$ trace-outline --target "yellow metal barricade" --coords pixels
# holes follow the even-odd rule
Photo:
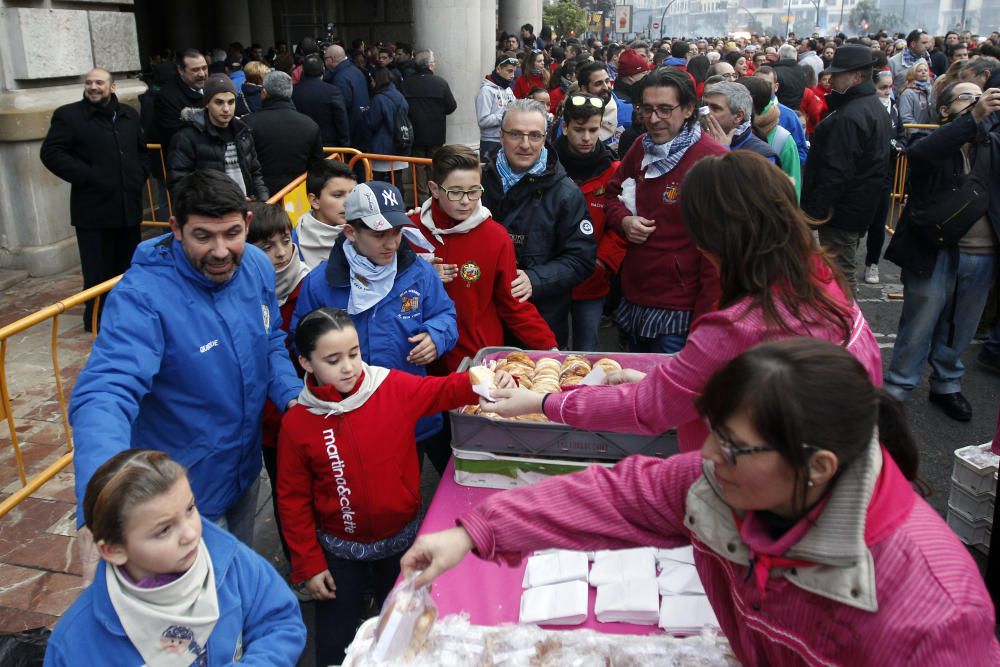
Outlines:
[[[889,212],[886,222],[886,231],[892,235],[906,202],[906,187],[908,179],[908,159],[905,151],[898,154],[896,159],[891,192]],[[938,124],[904,124],[904,130],[927,130],[931,131],[938,128]]]
[[[163,184],[152,177],[148,176],[146,182],[147,201],[152,220],[143,220],[142,225],[148,227],[169,227],[168,220],[158,220],[158,205],[157,198],[154,194],[154,190],[159,190],[162,186],[166,201],[168,212],[168,218],[173,215],[172,208],[172,204],[169,192]],[[167,173],[163,149],[161,144],[147,144],[147,151],[155,153],[161,168],[161,173],[165,175]]]
[[[0,518],[70,464],[73,457],[72,436],[68,418],[68,405],[65,395],[57,345],[61,315],[69,309],[94,300],[94,332],[96,327],[101,298],[111,290],[121,277],[119,276],[60,301],[6,326],[0,328],[0,398],[3,418],[7,424],[21,487],[0,503]],[[57,460],[29,479],[27,474],[19,440],[8,381],[6,360],[10,338],[46,322],[51,322],[51,354],[56,391],[61,414],[61,422],[66,442],[66,451]]]

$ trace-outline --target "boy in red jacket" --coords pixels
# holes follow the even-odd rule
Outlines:
[[[556,347],[556,340],[550,328],[530,302],[514,298],[511,293],[512,282],[518,277],[513,244],[508,233],[481,203],[482,192],[480,163],[474,151],[462,145],[447,145],[434,152],[429,185],[431,196],[411,218],[415,225],[435,248],[434,259],[448,295],[455,301],[459,337],[455,347],[441,357],[438,373],[455,371],[464,357],[473,357],[482,347],[503,345],[505,326],[530,349],[551,349]]]
[[[420,480],[415,433],[418,418],[478,401],[467,373],[421,377],[362,363],[358,333],[346,310],[322,307],[309,313],[298,324],[294,340],[301,364],[308,374],[297,404],[284,415],[278,446],[278,505],[283,533],[291,550],[292,582],[302,582],[316,601],[316,665],[340,664],[359,623],[366,591],[373,587],[379,608],[399,575],[401,554],[412,544],[420,524]],[[513,386],[513,379],[501,373],[497,385]]]
[[[511,292],[512,282],[518,277],[513,243],[507,230],[492,218],[489,210],[483,206],[480,163],[475,152],[462,145],[447,145],[434,152],[428,186],[432,195],[411,218],[417,227],[434,247],[434,259],[446,291],[455,303],[458,332],[458,343],[430,368],[433,374],[453,373],[465,357],[473,357],[483,347],[503,345],[505,326],[527,347],[533,349],[554,349],[557,345],[555,336],[534,305],[524,299],[516,299]],[[445,436],[427,444],[427,454],[439,473],[443,471],[450,454],[450,437]]]
[[[292,240],[292,225],[281,205],[256,202],[249,205],[252,218],[246,241],[265,251],[275,270],[275,291],[281,314],[280,328],[287,334],[303,279],[310,270],[302,260],[297,246]],[[273,489],[277,487],[277,457],[276,448],[282,413],[269,399],[265,404],[262,419],[263,460]],[[288,547],[281,535],[276,493],[271,493],[276,525],[286,558],[290,558]],[[290,340],[286,339],[286,347],[290,347]]]
[[[580,188],[588,204],[597,244],[597,256],[594,273],[572,291],[572,350],[593,351],[598,349],[598,335],[605,299],[610,290],[610,277],[618,272],[628,244],[619,232],[605,224],[605,188],[619,166],[619,162],[599,138],[605,103],[600,97],[579,92],[566,98],[563,117],[563,133],[556,141],[555,146],[561,163],[569,176]]]

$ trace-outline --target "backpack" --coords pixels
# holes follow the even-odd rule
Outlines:
[[[414,132],[413,126],[404,107],[401,105],[395,109],[393,117],[393,139],[396,150],[403,154],[408,154],[413,146]]]

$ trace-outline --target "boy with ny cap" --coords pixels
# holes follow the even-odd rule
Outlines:
[[[204,108],[189,107],[181,110],[181,119],[184,125],[171,139],[168,156],[169,186],[172,190],[181,179],[196,170],[210,169],[223,172],[239,186],[248,200],[266,201],[269,195],[257,156],[251,129],[236,116],[236,88],[232,80],[224,74],[213,74],[207,78],[203,87]]]
[[[355,185],[345,203],[346,224],[329,255],[329,259],[313,269],[303,281],[289,331],[289,339],[294,340],[298,321],[317,307],[344,308],[356,324],[363,362],[422,376],[427,375],[426,366],[452,349],[458,338],[455,306],[431,264],[418,258],[409,243],[432,253],[433,249],[407,217],[401,193],[394,185],[374,181]],[[417,425],[416,437],[421,450],[428,440],[442,432],[442,415],[420,419]],[[401,243],[404,234],[409,242]]]

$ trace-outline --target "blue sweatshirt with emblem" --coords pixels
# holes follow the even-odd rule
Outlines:
[[[427,376],[426,367],[409,363],[406,358],[415,345],[407,339],[421,333],[428,333],[435,345],[439,358],[456,346],[458,335],[455,306],[434,269],[428,262],[418,258],[408,243],[403,242],[397,253],[397,274],[390,293],[373,307],[352,317],[359,336],[362,358],[369,365],[399,370],[418,376]],[[289,330],[293,342],[298,322],[312,310],[322,307],[347,309],[351,289],[348,264],[343,249],[345,237],[341,236],[336,242],[328,259],[310,272],[303,280]],[[416,439],[421,440],[440,432],[443,423],[442,415],[436,414],[419,420],[416,429]]]
[[[264,252],[247,243],[240,265],[228,282],[215,283],[193,268],[179,243],[169,234],[142,242],[134,254],[131,267],[107,297],[100,332],[73,391],[69,414],[75,442],[76,493],[80,508],[88,481],[98,467],[115,454],[131,447],[164,451],[186,468],[201,513],[213,520],[225,514],[255,480],[261,471],[261,416],[267,398],[282,408],[299,393],[302,385],[288,356],[275,293],[275,271]]]

